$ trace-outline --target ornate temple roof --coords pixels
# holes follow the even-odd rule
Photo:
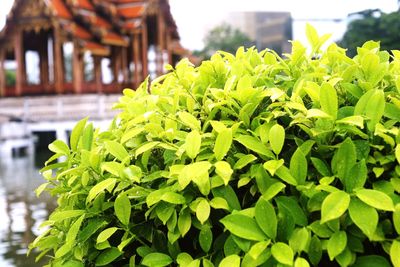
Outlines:
[[[156,10],[161,13],[164,18],[173,40],[180,40],[175,22],[171,15],[168,0],[27,0],[15,0],[12,8],[7,18],[6,26],[0,33],[0,43],[7,43],[7,38],[16,26],[20,25],[24,22],[27,22],[28,26],[35,30],[42,28],[46,28],[46,24],[53,23],[58,24],[64,36],[77,41],[83,50],[90,50],[93,54],[106,55],[109,51],[109,45],[126,47],[129,43],[129,36],[138,31],[142,24],[146,22],[146,17]]]

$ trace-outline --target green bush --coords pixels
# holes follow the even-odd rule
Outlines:
[[[50,256],[51,266],[249,266],[392,266],[400,266],[400,60],[400,51],[379,51],[379,43],[370,41],[358,49],[358,55],[353,58],[346,57],[345,50],[332,43],[324,52],[320,48],[327,36],[319,36],[309,25],[306,33],[312,47],[309,52],[300,42],[293,41],[293,52],[282,59],[275,52],[240,48],[235,56],[221,51],[197,68],[184,59],[169,73],[151,83],[145,82],[135,91],[127,89],[115,107],[121,110],[107,131],[101,132],[82,119],[73,130],[69,146],[58,140],[48,146],[55,153],[42,171],[48,182],[37,189],[38,195],[44,190],[57,197],[58,207],[43,225],[48,228],[31,246]]]

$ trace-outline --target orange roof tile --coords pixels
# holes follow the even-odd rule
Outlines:
[[[143,5],[139,5],[137,6],[118,6],[117,8],[118,14],[126,18],[131,18],[138,17],[142,15],[144,11],[144,7]]]
[[[121,36],[112,32],[108,32],[107,35],[106,33],[102,39],[103,42],[110,44],[120,45],[124,45],[124,46],[128,44],[125,39]]]
[[[62,0],[50,0],[51,4],[53,8],[53,9],[58,17],[67,19],[71,19],[72,17],[72,15],[66,6],[64,1]]]
[[[105,56],[109,55],[110,52],[108,48],[104,46],[94,42],[82,42],[82,44],[81,44],[83,49],[89,51],[93,54],[98,55]]]
[[[91,2],[87,0],[75,0],[74,2],[77,7],[78,5],[78,7],[90,10],[94,10],[94,8]]]

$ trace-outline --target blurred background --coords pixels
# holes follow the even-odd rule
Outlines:
[[[68,142],[70,131],[77,120],[89,115],[97,127],[105,127],[115,114],[110,108],[125,87],[136,87],[148,74],[152,78],[163,73],[165,64],[173,64],[183,57],[189,57],[196,65],[218,50],[233,52],[240,46],[256,46],[259,50],[270,48],[281,54],[290,53],[291,48],[289,40],[299,40],[306,45],[305,28],[306,23],[312,24],[320,34],[332,33],[329,42],[336,42],[346,48],[349,56],[354,56],[356,48],[368,40],[380,40],[382,49],[400,49],[400,20],[399,1],[393,0],[305,0],[301,1],[291,0],[270,1],[264,0],[147,0],[140,1],[102,0],[1,0],[0,5],[0,222],[0,267],[29,266],[42,266],[43,262],[34,263],[35,253],[26,258],[27,246],[41,231],[37,228],[55,207],[55,200],[46,195],[36,199],[34,189],[43,182],[39,171],[50,154],[46,145],[57,138]],[[40,22],[50,17],[58,23],[56,27]]]

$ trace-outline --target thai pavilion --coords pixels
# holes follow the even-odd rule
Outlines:
[[[180,44],[176,24],[171,14],[168,0],[14,0],[13,6],[7,18],[5,27],[0,33],[0,97],[34,95],[104,93],[119,93],[125,87],[135,88],[149,74],[157,75],[161,74],[166,63],[173,64],[188,53]],[[37,75],[31,78],[27,73],[28,66]],[[10,82],[6,77],[9,73],[13,74],[14,82]]]

